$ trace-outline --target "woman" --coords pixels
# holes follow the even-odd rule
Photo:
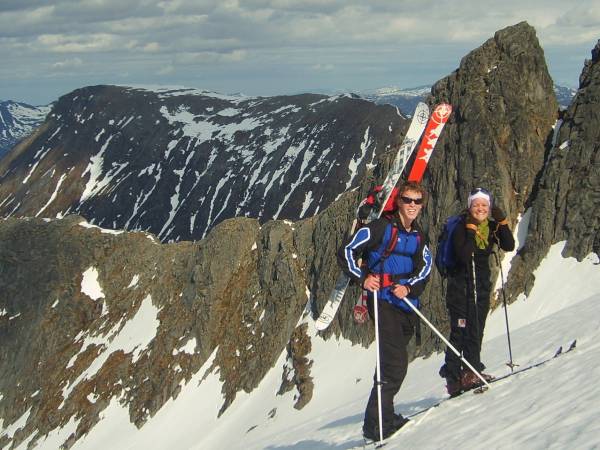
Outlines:
[[[490,303],[491,285],[491,271],[489,258],[495,245],[506,251],[512,251],[516,245],[503,210],[493,205],[492,195],[485,189],[477,188],[468,196],[468,209],[452,234],[453,249],[457,260],[457,266],[450,274],[446,294],[446,302],[451,323],[450,343],[463,354],[464,358],[480,373],[485,367],[480,360],[481,344]],[[448,394],[454,396],[479,385],[481,381],[451,350],[447,348],[444,365],[440,370],[440,375],[446,379]],[[494,378],[489,375],[481,374],[486,380]]]

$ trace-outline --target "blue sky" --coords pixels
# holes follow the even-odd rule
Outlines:
[[[535,27],[553,78],[556,83],[575,87],[584,62],[600,36],[600,0],[513,0],[419,1],[389,0],[246,0],[81,0],[1,0],[0,12],[0,100],[12,99],[33,104],[45,104],[79,87],[98,84],[145,84],[187,86],[227,93],[241,92],[250,95],[272,95],[304,92],[363,91],[389,86],[410,87],[433,83],[457,68],[462,57],[491,37],[498,30],[525,20]]]

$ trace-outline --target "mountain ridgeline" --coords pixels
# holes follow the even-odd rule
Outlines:
[[[25,142],[0,161],[0,213],[5,216],[30,216],[55,217],[69,213],[80,214],[93,223],[107,228],[150,231],[164,241],[200,239],[215,225],[224,219],[241,216],[258,218],[263,222],[275,218],[295,220],[317,214],[344,192],[355,187],[383,153],[398,145],[407,121],[390,105],[379,106],[352,96],[329,97],[309,94],[287,97],[252,98],[223,96],[197,91],[158,91],[110,86],[98,86],[80,89],[60,98],[45,123]]]
[[[311,372],[312,319],[321,310],[338,272],[335,255],[354,216],[356,205],[370,186],[384,178],[407,124],[394,107],[377,105],[351,96],[328,97],[315,95],[263,98],[227,97],[200,92],[162,91],[106,86],[79,89],[59,99],[45,123],[0,162],[0,276],[0,448],[42,445],[50,432],[67,449],[82,438],[102,420],[102,411],[111,407],[124,408],[134,426],[141,427],[189,383],[201,383],[207,373],[219,373],[224,401],[218,405],[197,404],[197,408],[221,415],[242,391],[251,393],[269,373],[281,374],[281,385],[274,396],[293,389],[298,410],[311,401],[319,381]],[[432,86],[429,103],[450,102],[454,109],[431,159],[423,183],[432,195],[420,220],[435,253],[435,240],[446,217],[463,209],[469,191],[477,185],[491,188],[512,224],[529,208],[532,220],[526,242],[513,263],[507,286],[512,299],[531,288],[531,275],[552,244],[566,239],[565,254],[580,258],[599,250],[600,170],[598,156],[600,96],[598,45],[584,67],[579,91],[561,121],[552,82],[534,29],[524,22],[502,30],[463,58],[458,69]],[[373,339],[372,324],[356,325],[350,313],[359,288],[351,287],[332,325],[319,339],[339,336],[367,346]],[[424,314],[446,332],[447,323],[441,278],[434,272],[422,299]],[[423,345],[412,354],[427,354],[439,348],[439,342],[423,327]],[[110,231],[93,225],[132,231]]]

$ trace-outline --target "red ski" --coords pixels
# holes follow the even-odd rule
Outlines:
[[[436,106],[427,124],[412,167],[408,177],[409,181],[421,182],[426,167],[440,135],[452,111],[452,107],[450,104],[442,103]],[[367,291],[363,289],[361,297],[357,301],[353,309],[353,315],[356,322],[361,324],[367,321],[368,317],[367,300]],[[394,203],[395,199],[392,198],[390,202]]]
[[[434,148],[445,124],[447,121],[452,111],[452,105],[443,103],[436,106],[431,116],[427,125],[420,145],[418,149],[417,154],[409,175],[408,180],[411,181],[420,182],[422,178]]]

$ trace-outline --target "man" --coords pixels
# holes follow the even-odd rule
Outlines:
[[[426,191],[416,182],[405,182],[399,189],[395,202],[397,209],[393,214],[378,219],[359,229],[346,245],[342,246],[338,253],[338,263],[347,274],[369,292],[369,314],[374,318],[374,306],[378,306],[379,331],[378,342],[381,365],[381,401],[383,438],[388,437],[402,427],[408,420],[394,412],[393,400],[406,375],[408,363],[407,345],[419,320],[405,302],[405,298],[418,307],[419,303],[418,296],[422,293],[432,265],[432,259],[424,235],[415,221],[426,200]],[[377,372],[366,408],[362,435],[371,440],[380,440],[377,385]],[[376,290],[378,294],[377,305],[373,305],[373,294]],[[357,261],[363,256],[366,263],[362,268]]]

